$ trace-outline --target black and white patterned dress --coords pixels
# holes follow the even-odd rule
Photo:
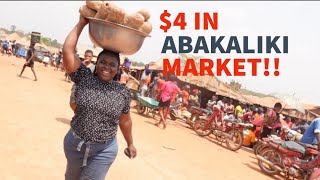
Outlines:
[[[119,116],[123,113],[127,114],[130,110],[131,95],[129,89],[115,81],[105,82],[99,79],[85,65],[81,64],[81,66],[74,72],[70,74],[71,79],[75,82],[76,86],[75,95],[75,101],[77,105],[75,115],[72,119],[71,123],[71,127],[76,134],[86,141],[96,142],[97,143],[104,143],[108,140],[113,139],[116,135],[119,122]]]

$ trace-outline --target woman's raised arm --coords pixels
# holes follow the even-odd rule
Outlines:
[[[83,17],[80,14],[80,18],[79,21],[69,34],[66,39],[63,46],[63,63],[67,73],[71,73],[74,72],[80,67],[81,63],[81,62],[75,51],[78,40],[81,33],[84,27],[88,24],[88,20]]]

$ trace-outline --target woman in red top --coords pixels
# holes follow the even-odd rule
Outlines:
[[[156,95],[157,93],[155,100],[159,101],[160,99],[161,91],[162,87],[165,83],[165,79],[164,81],[163,76],[161,76],[158,81],[158,85],[156,91]]]
[[[189,97],[189,93],[190,87],[189,85],[186,85],[181,92],[182,96],[182,107],[183,109],[187,109]]]
[[[159,103],[158,107],[159,105],[160,121],[157,123],[156,124],[157,126],[163,123],[163,129],[165,129],[167,124],[167,122],[166,121],[169,110],[170,105],[172,100],[179,91],[180,93],[180,90],[176,83],[175,81],[174,83],[175,77],[176,76],[170,75],[168,77],[168,81],[162,86],[161,90],[161,94]]]

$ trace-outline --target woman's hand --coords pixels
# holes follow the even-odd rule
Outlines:
[[[128,146],[126,150],[127,150],[128,155],[127,156],[131,159],[135,158],[137,154],[137,151],[133,144],[132,144]]]
[[[84,26],[88,24],[89,23],[88,19],[84,17],[81,15],[80,14],[79,23],[80,24]]]
[[[79,58],[76,54],[75,51],[78,40],[79,37],[84,27],[88,24],[88,20],[84,18],[84,17],[80,15],[79,21],[76,25],[71,31],[67,37],[64,43],[63,48],[62,57],[63,55],[63,64],[65,68],[66,72],[70,74],[70,73],[74,72],[80,67],[81,63],[81,62]]]

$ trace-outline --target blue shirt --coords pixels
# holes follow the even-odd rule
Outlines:
[[[310,144],[318,144],[318,142],[316,138],[316,133],[320,133],[320,118],[315,118],[317,119],[314,119],[305,132],[303,136],[300,141],[303,143]]]
[[[303,125],[301,125],[292,129],[293,130],[298,131],[296,130],[300,130],[302,135],[303,134],[304,134],[307,129],[308,129],[309,125],[307,124]]]

